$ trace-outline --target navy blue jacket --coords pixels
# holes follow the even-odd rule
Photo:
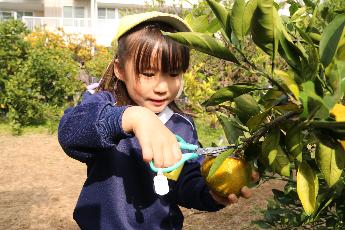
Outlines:
[[[71,157],[87,164],[87,178],[80,194],[73,216],[81,229],[151,229],[181,229],[183,225],[183,216],[178,205],[188,208],[194,208],[199,210],[216,211],[223,207],[215,202],[210,195],[207,187],[200,173],[200,160],[186,162],[177,181],[169,180],[170,192],[164,196],[159,196],[154,192],[153,181],[155,174],[150,169],[148,164],[143,161],[140,146],[137,139],[132,135],[124,132],[121,125],[122,115],[126,107],[115,106],[115,100],[109,92],[100,92],[89,97],[76,107],[67,109],[59,124],[58,136],[60,144],[65,152]],[[192,119],[183,115],[174,113],[165,124],[173,133],[181,136],[189,143],[198,144],[197,134]]]

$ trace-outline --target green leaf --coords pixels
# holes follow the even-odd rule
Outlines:
[[[315,3],[311,0],[303,0],[304,4],[309,7],[314,8],[315,8]]]
[[[293,42],[289,33],[287,32],[282,24],[280,24],[281,30],[281,32],[279,36],[279,46],[278,51],[280,54],[289,65],[293,68],[299,72],[300,72],[300,68],[301,62],[300,58],[307,59],[308,56],[302,45],[293,43]]]
[[[191,13],[187,15],[184,20],[185,20],[192,29],[193,32],[198,32],[205,33],[207,30],[209,24],[208,21],[208,16],[206,15],[201,15],[197,17],[194,18],[192,14]]]
[[[257,0],[252,0],[245,2],[245,0],[235,0],[232,10],[231,17],[231,25],[234,33],[236,37],[239,41],[243,41],[244,37],[248,34],[250,27],[251,21],[255,10],[257,6]]]
[[[264,123],[265,125],[265,120],[267,117],[271,112],[271,108],[270,108],[261,113],[257,114],[249,119],[246,124],[250,131],[254,131],[260,128]]]
[[[208,15],[201,15],[197,17],[193,17],[193,13],[189,13],[184,19],[189,25],[192,29],[193,32],[198,32],[212,35],[213,34],[220,30],[222,27],[219,22],[217,18],[214,17],[209,23]]]
[[[222,164],[226,159],[227,158],[233,153],[234,149],[231,149],[222,153],[218,156],[215,159],[211,167],[210,168],[208,176],[207,176],[208,178],[213,176],[217,170]]]
[[[302,162],[299,166],[297,174],[297,191],[299,198],[301,201],[303,207],[307,215],[312,215],[317,208],[316,198],[318,193],[319,186],[318,179],[318,178],[315,172],[306,162]]]
[[[317,33],[310,32],[309,34],[308,32],[309,37],[311,38],[314,43],[319,44],[321,40],[321,35]]]
[[[305,7],[301,7],[295,12],[294,13],[290,18],[291,20],[292,21],[296,23],[300,21],[301,21],[301,19],[302,15],[306,13],[306,7],[304,6]]]
[[[294,111],[297,112],[301,112],[299,106],[291,102],[288,102],[281,105],[278,105],[273,107],[274,110],[279,112],[281,114],[285,114],[285,113]]]
[[[290,177],[290,162],[288,157],[280,145],[278,145],[274,151],[270,152],[269,156],[268,156],[270,164],[270,165],[274,171],[278,173],[282,176]]]
[[[291,92],[298,101],[299,99],[299,90],[298,86],[295,81],[293,76],[286,72],[281,70],[275,70],[274,73],[273,78],[287,93]]]
[[[301,116],[303,117],[306,116],[310,116],[318,118],[323,119],[327,118],[329,115],[329,111],[330,109],[324,101],[320,96],[316,94],[315,89],[314,83],[312,81],[308,81],[302,84],[303,91],[300,94],[301,99],[303,103],[303,108],[304,110]]]
[[[345,70],[345,61],[334,60],[333,63],[328,66],[326,72],[328,81],[331,86],[333,90],[333,95],[325,95],[324,100],[329,109],[330,108],[331,108],[344,97],[345,89],[345,74],[344,76]]]
[[[218,119],[223,128],[224,132],[229,144],[237,144],[239,143],[238,138],[243,135],[243,129],[242,129],[240,124],[236,121],[234,117],[230,116],[231,117],[227,117],[223,115],[219,114],[218,117]]]
[[[232,54],[230,50],[221,43],[218,40],[211,36],[206,34],[194,32],[179,32],[175,33],[165,32],[161,32],[165,35],[169,37],[178,42],[190,47],[207,54],[229,61],[239,64],[239,62],[236,57]]]
[[[331,23],[330,22],[324,30],[322,34],[319,49],[321,61],[325,68],[326,67],[330,64],[335,54],[340,39],[343,33],[344,28],[345,24],[345,14],[341,15],[338,15]]]
[[[290,164],[289,160],[287,156],[279,144],[280,138],[280,132],[279,128],[274,130],[270,130],[268,134],[266,136],[264,141],[262,145],[262,156],[261,160],[262,160],[264,164],[268,164],[273,171],[283,176],[290,176]]]
[[[316,154],[316,161],[329,187],[332,187],[340,178],[342,173],[345,166],[345,152],[341,146],[339,145],[338,144],[336,149],[329,148],[329,147],[320,143],[317,145]]]
[[[302,158],[303,140],[302,130],[300,126],[299,125],[295,125],[287,131],[285,138],[285,141],[287,149],[294,159],[296,159],[300,162],[302,162]]]
[[[305,59],[308,57],[302,45],[293,42],[291,36],[286,30],[278,13],[273,0],[258,0],[258,4],[253,16],[252,23],[252,28],[251,26],[253,40],[263,51],[271,55],[273,64],[272,68],[274,69],[274,62],[277,52],[282,56],[289,65],[299,72],[300,64],[300,58]]]
[[[207,33],[212,34],[216,33],[218,31],[222,28],[220,23],[219,22],[217,18],[213,18],[210,22],[207,28]]]
[[[311,123],[310,121],[310,125],[313,127],[320,128],[339,129],[345,129],[345,122],[329,121],[313,121]]]
[[[339,43],[339,45],[337,51],[336,57],[338,60],[345,61],[345,37],[343,37],[343,38]]]
[[[265,95],[261,98],[260,103],[263,104],[266,109],[270,108],[281,103],[281,102],[286,100],[287,98],[287,96],[281,91],[275,89],[271,89],[267,91]]]
[[[203,103],[203,106],[211,106],[218,105],[222,103],[227,101],[231,101],[235,98],[243,94],[256,90],[260,90],[260,89],[256,87],[251,85],[240,84],[237,84],[222,88],[217,91],[212,95],[210,99]]]
[[[293,1],[288,1],[290,2],[286,2],[290,4],[289,11],[290,15],[293,15],[300,7],[300,5]]]
[[[317,41],[314,40],[318,38],[320,39],[320,35],[315,33],[308,33],[303,30],[304,29],[299,28],[296,24],[292,23],[291,23],[301,36],[307,43],[313,46],[314,46],[315,42],[317,45],[319,42],[319,40]]]
[[[280,28],[281,20],[274,5],[274,0],[258,0],[257,8],[255,9],[254,14],[252,19],[251,32],[254,43],[258,46],[265,52],[271,55],[274,61],[276,54],[278,50],[279,37],[281,32]]]
[[[248,94],[244,94],[234,98],[235,105],[234,108],[236,114],[241,121],[241,122],[245,123],[252,117],[260,112],[260,108],[257,102],[254,98],[254,97]]]
[[[315,81],[315,80],[318,76],[319,68],[320,64],[320,60],[319,56],[318,49],[314,47],[314,48],[309,49],[308,57],[307,61],[306,59],[302,59],[301,62],[301,69],[299,73],[298,72],[299,78],[299,83],[304,82],[309,80],[311,81]]]
[[[229,40],[231,40],[231,34],[232,32],[230,20],[230,13],[225,9],[223,5],[220,4],[214,0],[206,0],[206,1],[215,15],[218,19],[224,30]]]

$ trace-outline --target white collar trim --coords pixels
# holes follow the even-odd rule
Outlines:
[[[159,119],[161,120],[163,124],[167,124],[165,123],[171,118],[174,113],[171,109],[167,106],[163,111],[158,114]]]

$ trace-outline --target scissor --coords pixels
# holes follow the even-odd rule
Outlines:
[[[197,145],[192,144],[188,143],[181,137],[179,135],[175,135],[180,146],[182,150],[192,151],[194,152],[186,153],[182,154],[182,157],[180,161],[173,165],[169,167],[165,168],[156,168],[154,165],[153,161],[150,162],[150,167],[152,171],[156,172],[167,173],[172,171],[178,168],[179,167],[186,161],[197,158],[202,155],[213,156],[217,156],[219,155],[223,152],[233,148],[236,148],[236,145],[223,146],[219,147],[211,147],[201,148]]]

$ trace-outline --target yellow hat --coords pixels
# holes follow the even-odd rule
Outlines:
[[[119,22],[119,25],[117,33],[115,36],[115,40],[117,40],[124,34],[128,31],[141,23],[149,21],[162,22],[163,22],[170,25],[180,32],[188,32],[193,30],[190,27],[183,19],[176,15],[161,12],[153,11],[151,12],[141,13],[137,14],[129,15],[122,17]]]

